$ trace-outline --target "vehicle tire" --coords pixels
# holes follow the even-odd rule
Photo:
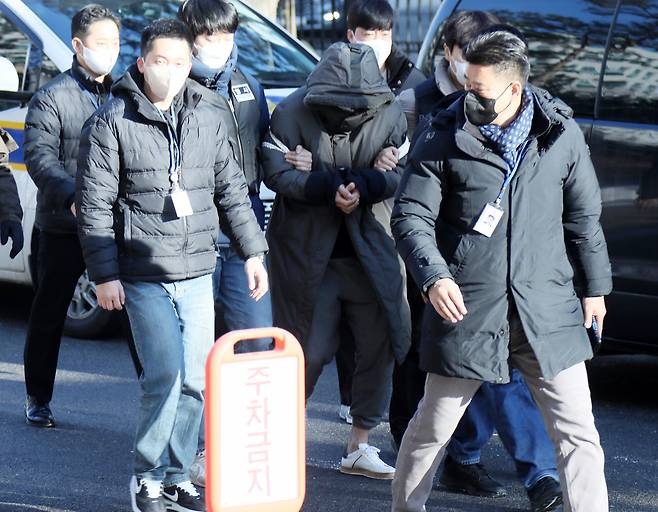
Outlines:
[[[112,321],[114,317],[114,312],[104,310],[98,306],[94,283],[89,280],[86,271],[77,283],[73,298],[67,312],[67,316],[64,327],[64,334],[71,337],[93,339],[98,338],[110,331],[111,324],[116,325]]]

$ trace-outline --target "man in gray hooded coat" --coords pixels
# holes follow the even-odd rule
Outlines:
[[[407,145],[405,117],[380,73],[373,49],[363,45],[336,43],[328,49],[306,84],[281,103],[273,113],[270,133],[263,147],[265,182],[277,195],[268,230],[272,284],[274,323],[295,334],[304,347],[306,360],[306,396],[310,396],[324,365],[331,361],[339,345],[338,327],[341,316],[346,318],[355,336],[357,351],[357,366],[354,378],[352,435],[341,465],[341,472],[385,479],[393,478],[394,469],[379,459],[377,449],[367,444],[369,431],[378,425],[386,408],[394,359],[403,360],[410,344],[409,310],[405,297],[404,273],[391,237],[389,223],[391,204],[384,202],[396,192],[405,158],[394,170],[387,172],[374,169],[375,159],[384,148],[397,147],[403,157]],[[295,170],[285,159],[286,151],[299,145],[309,149],[313,157],[312,171]]]

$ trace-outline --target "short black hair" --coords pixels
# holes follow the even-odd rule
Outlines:
[[[109,9],[98,4],[89,4],[77,12],[73,17],[71,23],[71,35],[80,39],[84,39],[88,35],[90,26],[95,23],[104,20],[111,20],[116,24],[118,29],[120,29],[120,19]]]
[[[492,66],[499,72],[505,73],[510,72],[514,74],[524,86],[530,75],[530,66],[528,46],[523,35],[516,28],[506,25],[498,25],[492,29],[488,29],[476,36],[468,45],[464,54],[466,61],[472,64],[486,66]]]
[[[359,27],[368,30],[390,30],[393,28],[395,12],[393,8],[387,0],[353,0],[350,4],[347,16],[347,28],[354,31]]]
[[[178,20],[174,19],[166,19],[162,18],[154,21],[147,26],[143,31],[141,35],[141,56],[144,57],[151,51],[155,40],[162,38],[179,39],[187,42],[191,52],[194,44],[194,38],[190,30],[185,24]]]
[[[239,16],[235,7],[232,3],[222,0],[185,0],[178,9],[178,19],[187,25],[195,38],[200,35],[209,34],[214,34],[218,32],[224,32],[233,34],[237,31],[239,23]]]
[[[480,11],[458,11],[450,16],[445,23],[442,34],[442,41],[451,51],[455,45],[464,50],[472,39],[481,32],[489,27],[501,23],[496,15],[490,12]]]

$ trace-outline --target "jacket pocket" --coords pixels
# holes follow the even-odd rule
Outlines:
[[[455,280],[461,273],[466,265],[468,257],[474,245],[472,237],[466,235],[461,236],[458,244],[450,260],[449,269],[452,275]]]

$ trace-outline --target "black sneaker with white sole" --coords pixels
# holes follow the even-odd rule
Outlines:
[[[186,481],[173,485],[164,487],[163,494],[165,505],[167,510],[178,512],[206,512],[205,500],[203,496],[191,481]]]
[[[166,512],[165,503],[162,494],[162,483],[158,481],[139,478],[133,475],[130,485],[132,512]]]

